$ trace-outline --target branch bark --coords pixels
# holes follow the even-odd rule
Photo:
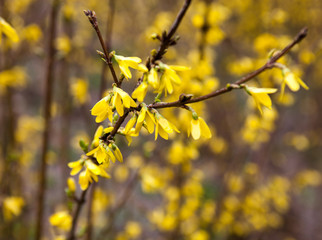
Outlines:
[[[46,187],[47,168],[46,164],[47,156],[47,151],[49,143],[49,139],[51,126],[51,109],[53,89],[54,75],[54,64],[55,50],[54,41],[56,37],[56,32],[57,18],[60,4],[60,0],[53,0],[51,8],[50,19],[49,35],[48,44],[48,51],[46,73],[45,82],[46,80],[45,87],[44,116],[44,126],[42,142],[41,159],[40,173],[39,182],[37,204],[36,232],[35,239],[40,240],[41,238],[43,227],[43,222],[44,202]]]

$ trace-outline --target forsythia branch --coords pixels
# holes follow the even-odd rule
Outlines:
[[[229,84],[225,87],[217,90],[213,92],[199,97],[193,98],[180,98],[179,100],[172,102],[163,102],[155,103],[148,105],[149,108],[153,108],[157,109],[158,108],[181,107],[186,104],[198,102],[206,100],[223,94],[229,92],[235,88],[230,85],[240,85],[252,79],[257,76],[261,73],[265,71],[274,67],[276,62],[283,56],[289,52],[293,47],[306,37],[308,30],[307,26],[300,31],[291,43],[284,48],[284,49],[277,53],[272,57],[261,67],[245,76],[239,80],[232,84]]]
[[[151,61],[153,64],[156,60],[160,60],[164,54],[166,49],[171,45],[173,41],[172,37],[175,33],[191,2],[191,0],[186,0],[184,4],[176,18],[170,30],[168,35],[166,35],[162,41],[158,51]],[[87,17],[95,30],[102,46],[107,63],[113,76],[114,81],[119,88],[121,86],[122,80],[118,81],[116,74],[114,69],[107,49],[105,45],[100,31],[98,25],[97,19],[94,11],[86,10],[84,12]],[[72,226],[67,239],[72,240],[76,239],[75,234],[76,229],[78,220],[80,215],[80,212],[85,202],[86,195],[89,188],[85,189],[87,190],[82,191],[80,199],[76,203],[76,208],[73,217]],[[119,118],[115,124],[112,132],[108,134],[103,135],[101,138],[102,140],[107,141],[112,140],[126,118],[130,112],[130,110],[125,110],[124,115]],[[125,195],[127,195],[131,192],[126,190]],[[136,87],[140,86],[140,81],[139,81]],[[133,185],[134,183],[137,181],[133,181]],[[150,63],[148,61],[147,65]]]

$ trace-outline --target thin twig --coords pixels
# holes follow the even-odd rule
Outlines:
[[[43,226],[44,200],[45,196],[46,184],[47,169],[46,165],[47,155],[47,151],[49,143],[50,129],[51,110],[53,87],[54,75],[54,64],[55,50],[54,41],[56,37],[56,31],[57,19],[60,2],[60,0],[53,0],[51,9],[50,20],[49,34],[48,45],[48,55],[47,59],[45,92],[44,115],[45,123],[43,133],[42,144],[41,157],[40,174],[38,191],[36,223],[36,235],[35,239],[40,240],[41,238]]]
[[[110,10],[108,15],[107,13],[107,26],[105,38],[106,42],[106,47],[107,49],[111,49],[112,35],[114,18],[115,8],[115,0],[110,0],[109,2]],[[103,62],[101,79],[100,90],[100,97],[102,97],[105,89],[106,89],[106,74],[107,64]],[[119,80],[118,82],[120,86],[122,84],[121,80]]]
[[[170,29],[169,33],[162,36],[161,40],[161,44],[157,52],[153,57],[151,60],[151,63],[155,63],[155,61],[160,60],[165,53],[167,48],[172,44],[176,44],[176,40],[171,38],[173,37],[173,36],[177,30],[189,6],[190,6],[191,0],[186,0],[180,11],[177,16]]]
[[[105,44],[100,30],[98,24],[95,12],[90,10],[84,10],[85,15],[87,16],[89,20],[96,32],[103,50],[107,64],[108,64],[110,70],[113,77],[113,79],[117,86],[119,86],[118,78],[117,77],[114,68],[112,64],[111,58],[109,55],[109,53],[106,44]]]
[[[229,85],[240,85],[252,79],[257,76],[261,73],[265,71],[274,67],[275,67],[275,62],[277,61],[283,56],[289,52],[291,48],[292,48],[297,44],[303,39],[306,37],[308,29],[305,27],[300,31],[291,43],[282,50],[274,55],[274,56],[267,61],[263,66],[240,79],[234,83]],[[229,86],[222,88],[213,92],[199,97],[193,98],[182,98],[176,101],[172,102],[161,102],[148,105],[149,108],[161,108],[180,107],[186,104],[198,102],[206,100],[223,94],[229,92],[234,89],[233,87]]]
[[[86,194],[91,185],[86,189],[87,190],[82,191],[81,196],[77,201],[77,205],[73,216],[72,226],[68,237],[67,240],[75,240],[76,238],[75,233],[77,225],[78,220],[80,215],[81,210],[85,202]]]

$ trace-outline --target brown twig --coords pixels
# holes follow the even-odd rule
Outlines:
[[[90,10],[84,10],[85,15],[87,16],[89,20],[96,32],[103,50],[105,57],[105,59],[108,65],[110,70],[113,77],[113,79],[116,85],[119,86],[119,82],[115,72],[114,68],[112,64],[111,58],[109,55],[109,53],[106,44],[105,44],[100,30],[98,24],[95,12]]]
[[[161,40],[161,44],[156,54],[152,57],[151,62],[151,63],[155,63],[155,61],[160,60],[165,53],[166,53],[166,49],[171,45],[175,44],[177,40],[172,38],[175,33],[177,30],[189,6],[190,6],[191,0],[186,0],[184,4],[181,9],[172,25],[168,34],[167,35],[165,31],[164,33],[160,39]]]
[[[75,240],[76,238],[75,233],[77,225],[78,220],[80,215],[81,210],[85,202],[86,194],[88,191],[91,185],[86,189],[87,190],[82,191],[81,195],[79,199],[76,200],[77,204],[73,217],[72,226],[68,237],[67,240]]]
[[[115,9],[115,0],[110,0],[109,2],[110,10],[108,15],[107,13],[107,26],[105,38],[106,40],[106,47],[107,49],[111,49],[111,44],[112,40],[111,36],[112,36],[113,25]],[[100,97],[102,97],[105,89],[106,89],[106,76],[107,64],[103,62],[101,79],[100,92]],[[119,80],[119,85],[121,85],[121,80]]]
[[[54,73],[54,64],[55,50],[54,41],[56,37],[56,31],[57,19],[60,2],[60,0],[53,0],[51,9],[50,20],[49,34],[48,43],[48,54],[47,59],[45,92],[44,113],[44,117],[45,121],[42,142],[41,157],[41,161],[39,183],[38,191],[36,225],[36,235],[35,239],[40,240],[42,235],[43,223],[44,202],[46,186],[47,167],[46,166],[47,155],[47,151],[49,143],[50,130],[51,126],[50,122],[51,116],[51,109],[53,89]]]
[[[234,89],[231,85],[240,85],[252,79],[257,76],[261,73],[265,71],[274,67],[276,62],[283,56],[289,52],[291,48],[292,48],[302,40],[306,37],[308,29],[305,27],[300,31],[291,43],[282,50],[276,54],[266,62],[263,66],[240,79],[234,83],[208,94],[199,97],[188,99],[182,98],[176,101],[172,102],[162,102],[150,104],[148,107],[158,109],[156,108],[161,108],[180,107],[186,104],[198,102],[206,100],[223,94],[229,92]]]

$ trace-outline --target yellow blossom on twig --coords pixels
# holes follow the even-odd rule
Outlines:
[[[122,73],[123,73],[126,79],[132,78],[132,75],[130,69],[129,71],[129,67],[145,72],[149,71],[148,70],[144,65],[140,64],[142,60],[140,58],[136,57],[126,57],[114,54],[113,56],[118,64]]]
[[[270,109],[271,109],[272,103],[272,102],[268,94],[276,93],[277,89],[271,88],[262,88],[250,87],[246,86],[245,89],[253,98],[257,107],[262,115],[263,112],[261,106],[262,105]]]
[[[180,131],[171,123],[160,114],[157,111],[155,114],[155,126],[156,124],[155,131],[155,141],[159,135],[163,138],[167,140],[168,140],[168,134],[173,133],[173,129],[174,130],[179,133]]]
[[[290,89],[291,91],[295,92],[299,90],[301,85],[304,89],[308,90],[309,88],[302,80],[286,67],[282,69],[284,70],[283,71],[284,79],[281,88],[281,97],[283,97],[285,89],[285,85],[287,85]]]
[[[188,127],[188,136],[190,136],[190,133],[193,138],[193,139],[197,140],[202,136],[206,138],[211,138],[212,136],[211,132],[207,124],[206,123],[203,118],[197,116],[196,114],[192,114],[191,125],[189,129]]]
[[[144,99],[146,95],[148,87],[148,85],[146,81],[144,81],[133,91],[132,96],[133,98],[138,100],[139,102],[143,102]]]
[[[161,70],[162,74],[158,91],[159,92],[165,91],[165,95],[167,95],[167,93],[172,94],[173,92],[173,86],[174,84],[177,85],[181,84],[181,80],[179,76],[177,75],[176,71],[185,71],[189,70],[189,68],[184,66],[180,66],[168,65],[161,63],[159,63],[159,66]]]
[[[95,104],[91,110],[91,114],[96,117],[95,121],[98,123],[104,121],[107,117],[112,123],[113,114],[112,109],[109,104],[109,103],[111,99],[111,95],[109,93],[109,95],[103,98],[98,102]]]
[[[115,86],[114,85],[113,92],[114,94],[111,101],[112,102],[112,106],[115,107],[120,116],[123,116],[124,114],[124,108],[137,107],[137,105],[133,99],[124,91],[122,89]]]

